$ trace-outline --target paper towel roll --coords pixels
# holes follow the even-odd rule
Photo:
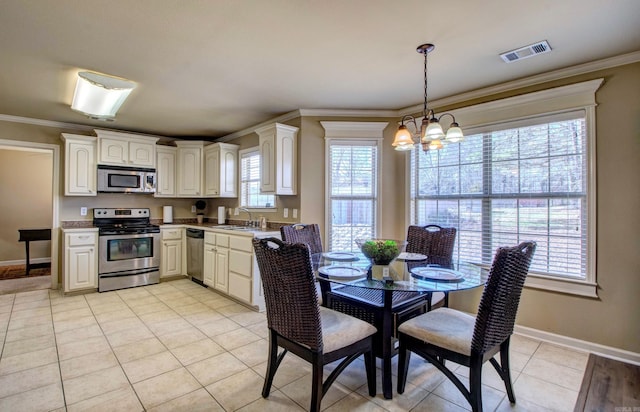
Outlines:
[[[223,206],[219,206],[218,209],[218,224],[225,224],[226,220],[225,211],[225,207]]]
[[[172,206],[163,206],[163,223],[172,223],[173,221],[173,210]]]

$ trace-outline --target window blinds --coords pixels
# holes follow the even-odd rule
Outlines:
[[[538,245],[531,268],[531,272],[584,280],[586,274],[587,226],[587,166],[585,116],[583,111],[575,112],[483,127],[471,134],[460,144],[452,144],[439,151],[414,150],[412,156],[411,191],[412,195],[411,208],[412,221],[416,224],[435,224],[458,228],[456,254],[459,259],[490,265],[497,247],[517,244],[526,240],[536,241]]]

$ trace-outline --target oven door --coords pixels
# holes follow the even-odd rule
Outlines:
[[[129,234],[109,235],[99,236],[99,261],[98,270],[100,274],[158,268],[160,264],[160,233],[150,233],[146,234]]]

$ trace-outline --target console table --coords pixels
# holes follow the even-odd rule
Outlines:
[[[30,256],[29,243],[32,241],[40,241],[51,240],[51,229],[48,228],[44,229],[19,229],[19,242],[25,242],[26,256],[26,276],[28,276],[31,269],[35,268],[46,267],[50,265],[50,263],[31,264],[30,261]]]

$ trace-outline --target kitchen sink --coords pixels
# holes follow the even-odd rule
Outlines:
[[[239,225],[213,225],[215,226],[211,226],[211,228],[220,229],[230,230],[243,231],[253,231],[258,230],[258,228]]]

